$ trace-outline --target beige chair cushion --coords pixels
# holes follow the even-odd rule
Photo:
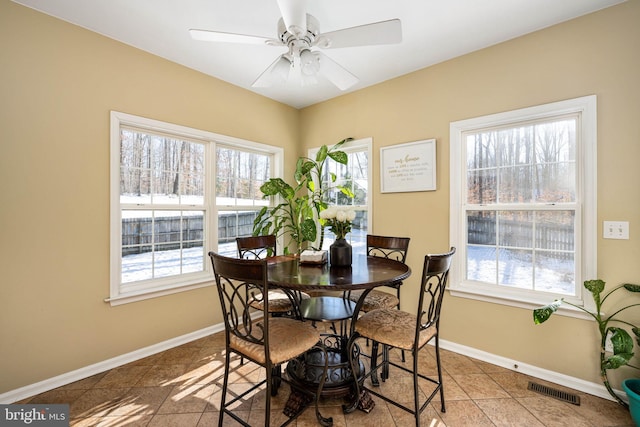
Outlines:
[[[414,342],[416,323],[416,316],[412,314],[396,309],[379,309],[366,313],[356,321],[355,330],[364,337],[405,350],[412,350]],[[428,342],[437,332],[435,326],[431,326],[421,331],[419,338],[419,348]]]
[[[319,342],[320,336],[318,330],[309,323],[287,318],[275,318],[271,317],[269,320],[269,331],[270,356],[272,364],[279,364],[289,360],[305,352]],[[244,340],[232,334],[230,336],[230,347],[258,362],[262,364],[266,362],[264,346]]]
[[[293,308],[290,300],[287,295],[283,292],[279,290],[269,290],[269,313],[286,313],[292,311]],[[263,301],[260,299],[256,299],[250,302],[250,306],[258,310],[263,310]],[[308,299],[309,295],[301,292],[301,299]]]
[[[366,297],[361,310],[367,312],[377,309],[389,308],[395,308],[399,305],[399,301],[397,297],[387,292],[376,290],[372,290]],[[359,290],[357,291],[352,291],[349,297],[350,300],[357,302],[364,291]]]

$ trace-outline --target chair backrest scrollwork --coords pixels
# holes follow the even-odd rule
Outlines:
[[[218,294],[224,318],[227,344],[233,334],[237,338],[256,344],[263,345],[268,353],[268,324],[269,320],[268,311],[268,295],[267,264],[266,260],[251,260],[225,257],[214,252],[209,252],[213,267]],[[257,297],[264,300],[262,316],[255,316],[257,310],[250,305]]]
[[[244,259],[262,259],[268,257],[275,256],[277,251],[277,240],[275,235],[266,235],[264,236],[258,236],[240,237],[236,238],[238,253],[238,257]]]
[[[449,252],[435,255],[425,255],[422,276],[420,298],[418,310],[418,324],[416,330],[416,339],[420,331],[433,325],[438,329],[439,325],[440,314],[444,293],[446,287],[452,259],[456,249],[452,246]]]
[[[410,238],[404,237],[394,237],[382,236],[367,234],[367,255],[387,258],[396,260],[404,263],[407,255]]]

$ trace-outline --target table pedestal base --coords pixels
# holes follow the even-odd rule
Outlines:
[[[291,393],[284,407],[283,412],[287,417],[293,417],[300,412],[303,407],[308,405],[312,399],[310,396],[297,390],[292,388]]]
[[[359,409],[366,413],[372,412],[371,411],[375,407],[375,403],[372,399],[368,391],[366,390],[361,390],[360,397],[357,404],[357,409]]]
[[[292,388],[291,393],[282,412],[288,417],[292,417],[299,413],[302,407],[307,406],[312,400],[310,396],[297,390]],[[361,390],[360,398],[358,401],[356,408],[366,413],[370,412],[375,408],[375,403],[367,390]]]
[[[329,334],[323,337],[323,343],[327,350],[328,365],[327,376],[321,393],[321,397],[328,397],[333,398],[348,397],[351,402],[355,388],[353,384],[354,378],[351,371],[348,358],[343,349],[346,345],[344,337]],[[316,392],[324,371],[324,353],[320,350],[312,350],[287,363],[286,372],[291,382],[301,388]],[[292,388],[291,394],[285,406],[284,413],[296,413],[301,406],[309,402],[309,396]],[[362,394],[358,408],[366,412],[371,411],[375,404],[366,392]],[[364,364],[359,360],[358,382],[362,380],[365,370]]]

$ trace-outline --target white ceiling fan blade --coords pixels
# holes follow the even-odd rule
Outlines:
[[[306,15],[307,7],[307,0],[277,0],[277,1],[286,29],[297,37],[301,37],[306,34],[307,28],[307,19]]]
[[[317,44],[320,48],[337,48],[398,43],[402,42],[402,34],[401,21],[398,19],[383,21],[339,30],[322,34]]]
[[[281,55],[252,83],[252,87],[269,87],[284,83],[288,80],[289,75],[292,63],[285,55]]]
[[[213,31],[197,29],[190,29],[189,31],[193,39],[197,40],[219,42],[235,43],[254,44],[266,44],[270,45],[274,42],[281,45],[281,43],[273,39],[257,36],[248,35]]]
[[[324,54],[317,51],[313,54],[318,56],[320,65],[319,72],[322,75],[341,90],[345,90],[356,84],[359,80],[357,77],[340,65]]]

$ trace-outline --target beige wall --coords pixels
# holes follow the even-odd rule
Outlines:
[[[411,236],[408,263],[415,272],[403,290],[402,308],[415,310],[417,304],[411,292],[416,292],[422,257],[429,252],[443,251],[449,247],[449,125],[452,121],[592,94],[598,95],[598,236],[603,220],[630,220],[630,240],[598,240],[598,276],[613,285],[628,281],[640,284],[640,166],[640,73],[640,3],[630,2],[471,54],[302,110],[301,125],[302,139],[308,148],[349,136],[357,138],[372,136],[374,144],[373,233]],[[556,317],[546,324],[534,327],[531,310],[446,296],[442,325],[443,339],[529,364],[586,380],[599,383],[594,322]],[[379,179],[379,147],[428,138],[437,138],[437,192],[381,194]],[[631,317],[640,322],[639,309]]]
[[[115,110],[260,142],[285,147],[288,174],[292,174],[297,149],[299,112],[289,107],[13,3],[0,0],[0,184],[1,188],[0,217],[0,394],[221,322],[212,287],[115,307],[102,302],[109,294],[109,110]]]
[[[448,248],[448,134],[450,121],[590,94],[598,94],[598,219],[631,221],[630,241],[598,240],[598,275],[613,284],[625,281],[640,282],[640,202],[639,133],[640,6],[636,0],[299,111],[3,0],[0,4],[0,181],[1,185],[0,296],[0,394],[217,323],[212,287],[113,308],[101,301],[108,295],[109,205],[108,120],[111,109],[284,147],[288,161],[286,175],[290,177],[299,149],[334,143],[345,137],[374,137],[373,232],[412,236],[408,262],[416,273],[403,291],[403,308],[414,309],[412,298],[424,253]],[[556,317],[548,324],[533,327],[530,311],[446,296],[442,335],[446,340],[597,383],[593,322]],[[409,194],[379,194],[379,147],[426,138],[437,138],[438,191]]]

